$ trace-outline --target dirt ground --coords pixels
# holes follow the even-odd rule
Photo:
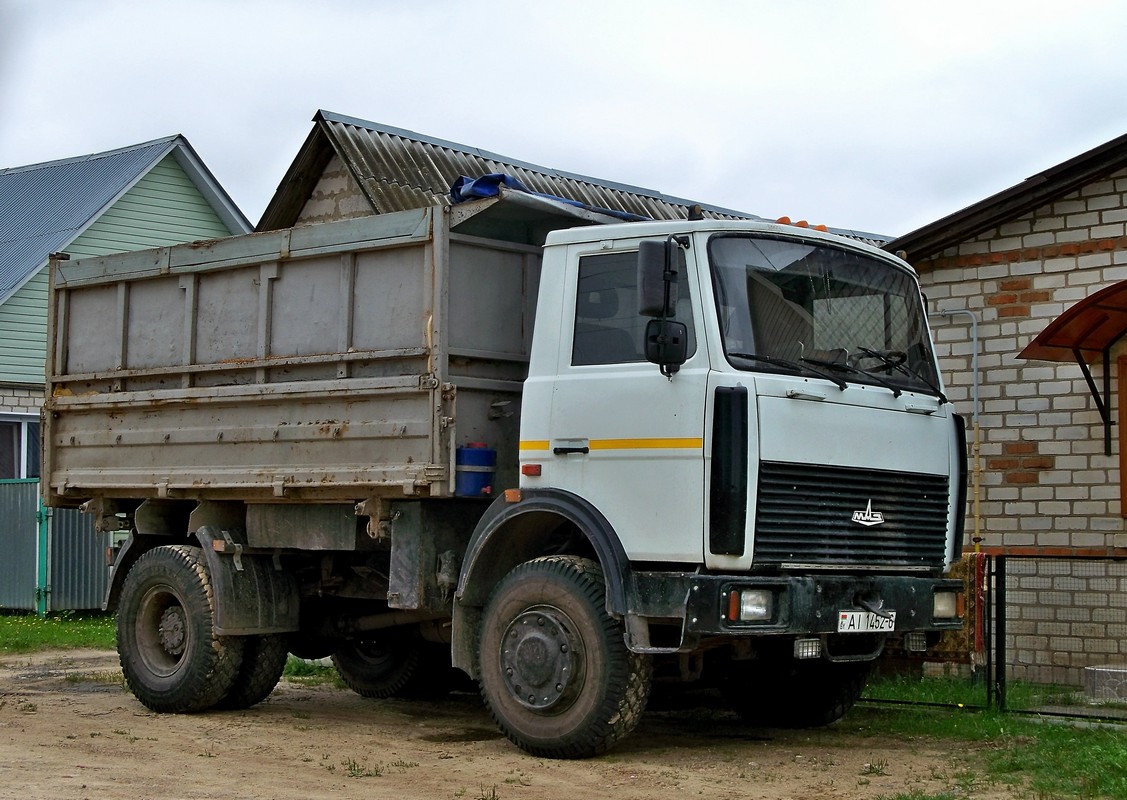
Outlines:
[[[0,798],[131,800],[195,798],[358,798],[502,800],[545,800],[687,798],[815,798],[841,800],[949,792],[959,797],[999,800],[1016,796],[1012,788],[971,781],[975,756],[932,741],[876,739],[846,719],[825,730],[792,732],[751,728],[724,711],[687,708],[648,711],[637,731],[609,754],[593,760],[562,762],[530,758],[500,736],[476,696],[458,693],[440,702],[366,700],[346,690],[284,681],[264,703],[246,711],[180,715],[153,715],[123,688],[116,654],[97,650],[0,657]]]

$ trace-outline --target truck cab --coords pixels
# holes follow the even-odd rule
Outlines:
[[[632,561],[683,562],[717,570],[782,569],[786,563],[825,568],[878,566],[915,574],[941,570],[955,553],[960,511],[957,495],[947,490],[961,470],[953,410],[942,391],[918,286],[910,268],[881,251],[825,234],[782,225],[712,224],[639,224],[633,237],[608,240],[598,229],[582,228],[552,233],[546,251],[536,331],[526,383],[520,440],[523,489],[556,488],[584,497],[608,517]],[[687,333],[685,361],[668,377],[645,358],[645,331],[650,318],[638,313],[638,248],[643,241],[675,241],[686,265],[678,273],[669,317],[684,323]]]

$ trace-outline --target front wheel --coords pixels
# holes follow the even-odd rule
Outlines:
[[[554,758],[584,758],[603,753],[635,728],[644,710],[651,684],[652,668],[650,657],[631,653],[625,645],[623,624],[606,613],[603,575],[595,561],[569,556],[549,556],[524,563],[510,572],[495,589],[484,612],[479,635],[479,675],[483,698],[497,724],[511,741],[534,756]]]
[[[125,681],[138,700],[153,711],[169,713],[195,712],[210,708],[228,693],[240,671],[244,643],[241,638],[217,636],[214,629],[214,599],[209,575],[198,548],[176,545],[157,547],[143,554],[129,570],[123,583],[116,623],[117,646]]]

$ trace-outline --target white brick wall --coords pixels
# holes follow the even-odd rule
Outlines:
[[[1045,326],[1078,301],[1127,277],[1127,170],[1121,171],[916,265],[933,311],[970,309],[979,317],[983,545],[987,547],[1034,547],[1047,549],[1123,547],[1127,542],[1120,492],[1118,371],[1116,358],[1127,353],[1125,343],[1111,351],[1112,454],[1104,454],[1103,424],[1079,367],[1074,363],[1024,361],[1016,356]],[[1127,621],[1127,579],[1087,576],[1093,562],[1037,559],[1010,583],[1009,667],[1017,677],[1079,684],[1082,666],[1127,660],[1127,647],[1110,624]],[[932,316],[937,352],[950,397],[969,421],[971,414],[971,326],[964,316]],[[1089,367],[1101,391],[1105,366],[1097,356]],[[1041,591],[1047,570],[1061,571],[1050,590]]]
[[[1008,671],[1012,678],[1069,685],[1082,685],[1084,666],[1127,663],[1127,562],[1012,559],[1007,566],[1008,604],[1006,644]]]
[[[0,385],[0,414],[31,414],[38,415],[43,401],[44,393],[41,388],[19,387]]]

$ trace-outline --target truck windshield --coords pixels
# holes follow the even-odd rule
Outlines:
[[[821,242],[742,235],[717,235],[709,241],[709,256],[725,351],[729,361],[738,369],[823,375],[840,383],[859,382],[899,389],[922,391],[942,396],[926,326],[925,314],[918,286],[910,274],[878,258]]]

